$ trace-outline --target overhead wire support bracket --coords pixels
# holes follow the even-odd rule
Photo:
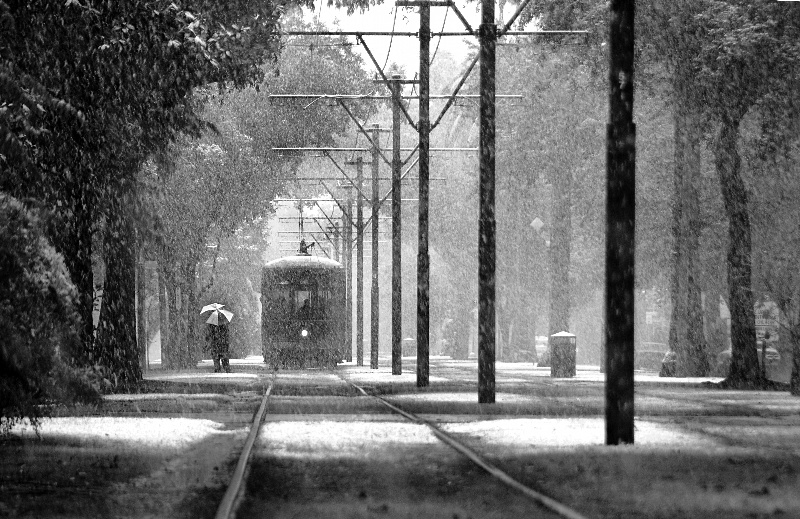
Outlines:
[[[391,166],[391,161],[386,158],[378,144],[374,142],[372,138],[368,135],[367,131],[351,111],[342,100],[338,100],[339,103],[344,109],[350,117],[356,124],[361,132],[365,137],[373,148],[378,152],[378,154],[384,161],[387,165]]]
[[[375,66],[384,82],[388,84],[390,80],[386,76],[382,68],[375,58],[362,36],[357,36],[357,40],[361,42],[369,57]],[[395,103],[397,103],[409,123],[415,131],[419,130],[417,123],[414,122],[403,103],[399,93],[392,90],[392,96]],[[387,160],[387,164],[392,165]],[[340,99],[340,104],[343,104]],[[386,160],[385,156],[383,160]]]
[[[480,58],[480,54],[478,52],[471,62],[467,70],[464,74],[445,105],[436,120],[431,126],[431,130],[436,128],[454,102],[460,90],[465,83]]]
[[[530,0],[524,0],[518,7],[515,12],[509,20],[504,26],[503,29],[498,32],[498,36],[502,36],[508,33],[511,27],[525,8],[526,8]]]
[[[347,224],[350,226],[354,226],[355,223],[352,218],[348,213],[348,212],[345,208],[336,197],[330,188],[326,185],[324,181],[319,181],[320,185],[322,185],[324,189],[328,192],[332,199],[340,209],[342,212],[342,217],[347,220]]]
[[[459,19],[470,34],[471,35],[475,35],[475,33],[471,26],[452,0],[398,0],[394,3],[396,7],[420,7],[424,6],[435,7],[448,7],[452,8],[455,14]]]
[[[359,196],[365,199],[369,199],[366,196],[356,184],[353,180],[344,170],[330,155],[328,152],[323,152],[325,156],[327,156],[331,161],[347,180],[351,186],[355,188]]]

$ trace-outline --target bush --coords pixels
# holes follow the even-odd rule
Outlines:
[[[68,403],[76,401],[95,401],[98,397],[92,370],[78,368],[72,361],[72,356],[80,345],[78,341],[79,317],[74,306],[76,294],[61,256],[54,249],[43,233],[40,217],[13,197],[0,193],[0,316],[0,390],[0,434],[7,433],[15,423],[28,419],[35,425],[54,403]]]

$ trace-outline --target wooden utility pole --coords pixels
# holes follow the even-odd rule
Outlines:
[[[363,197],[358,195],[356,205],[357,212],[356,219],[357,245],[356,302],[357,300],[356,317],[356,338],[357,366],[364,366],[363,353],[364,332],[363,327],[364,313],[363,304],[364,245],[363,204]],[[363,188],[363,158],[359,156],[356,160],[357,174],[356,186],[359,194]]]
[[[392,333],[392,375],[402,375],[402,269],[401,198],[401,176],[400,133],[401,113],[400,108],[401,82],[400,75],[393,75],[392,80],[389,85],[394,99],[392,106],[392,136],[393,140],[391,204],[392,224],[392,317],[391,325]]]
[[[610,17],[609,120],[607,131],[607,175],[605,312],[606,332],[606,444],[634,443],[634,381],[633,377],[634,343],[634,276],[635,228],[635,127],[633,120],[634,68],[634,0],[612,0]]]
[[[509,31],[530,0],[523,0],[516,12],[499,32],[494,22],[494,6],[492,0],[482,0],[483,9],[481,30],[476,34],[453,2],[444,0],[396,0],[395,7],[418,7],[420,14],[420,32],[397,32],[365,31],[353,32],[331,31],[287,31],[287,35],[305,35],[354,36],[364,48],[384,83],[391,89],[398,85],[388,78],[365,41],[364,36],[396,36],[419,37],[420,43],[419,119],[416,124],[397,95],[392,91],[393,103],[419,135],[419,222],[417,272],[417,387],[429,386],[429,271],[430,265],[428,241],[430,131],[437,126],[448,109],[453,105],[477,60],[473,61],[452,94],[447,97],[447,102],[436,121],[430,124],[430,40],[432,36],[479,36],[481,40],[481,88],[491,88],[491,94],[481,91],[481,168],[479,270],[479,298],[482,309],[479,313],[479,338],[483,338],[479,350],[479,402],[494,402],[494,371],[495,287],[494,154],[495,116],[494,103],[496,98],[517,96],[498,96],[495,92],[495,49],[497,37],[507,35],[540,35],[544,36],[587,35],[587,31]],[[445,6],[453,10],[465,27],[466,32],[444,32],[432,33],[430,29],[430,6]],[[368,133],[345,104],[342,99],[377,98],[382,96],[338,96],[333,96],[348,113],[365,136],[371,141]],[[399,357],[395,363],[395,354],[399,355],[399,345],[395,345],[395,326],[399,327],[399,312],[394,312],[395,299],[393,294],[393,373],[400,373]],[[396,172],[395,159],[391,163],[384,159]],[[400,264],[398,256],[397,266],[398,272]],[[393,266],[393,288],[395,270]]]
[[[356,217],[355,221],[356,233],[356,341],[356,362],[358,366],[363,366],[363,344],[364,340],[363,327],[363,262],[364,258],[363,247],[363,196],[361,196],[363,185],[363,158],[359,155],[355,161],[345,163],[349,165],[355,165],[357,169],[355,187],[357,192],[356,205]]]
[[[479,403],[495,403],[495,256],[496,252],[495,221],[495,66],[497,31],[495,20],[494,0],[482,0],[481,24],[479,28],[480,48],[480,126],[479,145],[480,151],[479,180],[478,283],[478,399]]]
[[[344,229],[343,236],[344,242],[343,246],[344,256],[344,262],[346,281],[346,341],[345,360],[352,363],[353,357],[352,349],[353,335],[352,310],[352,287],[353,283],[352,268],[352,257],[353,253],[352,248],[352,200],[351,189],[346,189],[347,195],[344,204],[343,212],[344,214],[343,223]]]
[[[429,386],[429,267],[430,263],[428,245],[429,183],[429,163],[430,131],[429,95],[430,49],[430,6],[428,2],[422,2],[420,6],[420,30],[419,34],[420,50],[419,119],[418,125],[419,145],[419,206],[417,280],[417,355],[416,370],[418,387]]]
[[[378,241],[379,235],[379,170],[380,162],[379,135],[381,130],[378,124],[374,124],[371,130],[373,143],[372,158],[372,182],[371,217],[372,230],[371,243],[371,263],[372,267],[371,274],[371,324],[370,328],[371,334],[370,369],[378,369],[379,345],[379,249]]]

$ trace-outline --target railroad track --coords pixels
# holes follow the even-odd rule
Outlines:
[[[586,519],[583,515],[568,506],[537,491],[516,480],[475,451],[445,432],[435,424],[405,410],[377,395],[371,394],[362,387],[339,377],[347,384],[360,394],[377,402],[391,412],[402,417],[409,422],[427,427],[440,442],[454,450],[492,478],[557,516],[566,519]],[[237,510],[244,498],[246,482],[255,444],[269,407],[269,401],[278,380],[274,372],[271,379],[265,390],[258,410],[255,415],[251,425],[249,434],[233,474],[231,482],[218,508],[215,519],[231,519],[236,517]]]

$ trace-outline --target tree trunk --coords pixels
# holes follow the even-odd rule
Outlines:
[[[87,199],[88,195],[84,194],[73,200],[72,217],[60,234],[53,236],[53,241],[59,251],[63,256],[72,281],[76,288],[78,300],[76,305],[81,319],[79,332],[83,351],[70,352],[78,362],[88,365],[92,364],[93,354],[94,330],[92,313],[94,304],[94,283],[92,267],[93,215],[91,205]]]
[[[108,216],[104,255],[106,264],[106,277],[95,351],[99,363],[109,369],[114,386],[124,388],[142,379],[136,338],[135,285],[135,235],[131,220],[125,212],[125,196],[114,202]]]
[[[714,144],[715,164],[719,178],[724,205],[729,222],[727,251],[728,283],[731,323],[732,359],[727,383],[736,386],[760,384],[762,380],[757,359],[754,301],[752,290],[751,255],[751,229],[749,217],[747,191],[741,175],[741,161],[737,146],[739,127],[741,116],[727,115],[722,120],[718,135]]]
[[[708,373],[707,350],[703,329],[703,317],[699,284],[695,282],[699,264],[698,254],[701,223],[699,219],[699,199],[696,187],[700,184],[700,134],[696,116],[678,101],[674,117],[675,125],[673,226],[674,254],[671,288],[671,301],[672,305],[669,338],[670,349],[676,353],[676,376],[702,376]]]
[[[167,332],[169,339],[167,347],[162,349],[163,367],[171,370],[178,369],[180,364],[179,351],[180,351],[178,329],[177,331],[178,311],[176,304],[176,295],[179,291],[176,286],[175,277],[171,264],[165,265],[165,295],[167,306]]]
[[[198,342],[198,329],[199,299],[197,294],[196,277],[196,261],[192,260],[184,264],[186,295],[187,337],[188,353],[188,360],[190,367],[194,367],[201,358],[201,349]]]

